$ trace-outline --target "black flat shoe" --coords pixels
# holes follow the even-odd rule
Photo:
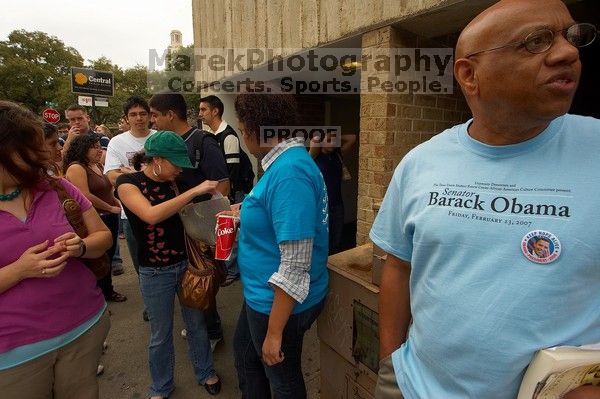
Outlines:
[[[219,393],[221,389],[221,382],[220,377],[219,379],[216,383],[212,384],[208,384],[208,383],[203,384],[204,387],[209,394],[214,396],[215,395],[219,394]]]

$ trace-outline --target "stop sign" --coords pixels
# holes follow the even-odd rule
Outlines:
[[[60,113],[54,109],[50,108],[47,109],[42,112],[43,119],[47,122],[52,123],[56,123],[60,121]]]

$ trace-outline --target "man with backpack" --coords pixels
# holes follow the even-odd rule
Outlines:
[[[237,203],[241,202],[246,194],[249,193],[253,186],[254,176],[252,165],[247,155],[240,147],[240,141],[235,130],[222,119],[224,111],[224,106],[221,100],[213,95],[201,98],[199,108],[199,120],[207,126],[210,132],[214,134],[218,141],[223,151],[229,173],[231,186],[230,199],[232,203]]]
[[[224,156],[219,144],[214,136],[190,125],[187,120],[187,105],[184,98],[181,94],[162,93],[153,95],[149,102],[152,122],[158,130],[165,130],[172,131],[182,137],[186,144],[191,162],[194,167],[190,169],[184,168],[176,180],[179,190],[183,192],[201,183],[205,180],[212,180],[219,181],[216,189],[225,196],[229,195],[230,188],[229,177]],[[213,349],[223,336],[220,317],[215,307],[204,312],[209,338]],[[198,202],[210,199],[210,193],[196,198],[193,202]],[[185,329],[181,333],[185,338]]]

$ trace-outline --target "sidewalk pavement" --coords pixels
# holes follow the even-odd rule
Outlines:
[[[111,314],[111,329],[107,338],[108,348],[100,361],[105,367],[104,374],[99,377],[100,399],[136,399],[147,398],[150,378],[147,359],[149,336],[149,324],[142,319],[142,302],[137,279],[124,240],[119,240],[125,269],[125,274],[113,278],[115,290],[126,295],[128,300],[122,303],[108,303]],[[217,345],[214,354],[215,369],[222,379],[223,387],[217,398],[226,399],[240,398],[241,394],[237,386],[237,378],[233,357],[233,336],[242,300],[242,284],[238,281],[227,287],[221,288],[218,297],[218,309],[221,316],[225,339]],[[175,366],[175,376],[176,388],[169,399],[212,398],[204,389],[196,383],[187,353],[186,341],[179,335],[184,325],[177,305],[174,320]],[[316,322],[304,338],[303,367],[309,399],[319,399],[319,342],[316,335]]]

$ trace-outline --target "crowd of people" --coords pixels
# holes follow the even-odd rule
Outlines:
[[[222,119],[224,105],[215,95],[201,98],[198,127],[190,125],[184,96],[164,93],[146,99],[135,96],[126,101],[116,137],[102,124],[92,131],[86,109],[77,105],[66,109],[67,126],[43,124],[36,115],[18,104],[0,100],[0,273],[0,391],[3,398],[98,398],[97,367],[111,323],[106,301],[121,302],[128,298],[114,290],[112,277],[119,274],[118,237],[123,233],[138,280],[151,336],[148,348],[151,399],[167,398],[175,389],[173,328],[174,302],[188,263],[184,226],[178,213],[185,205],[225,195],[233,206],[222,214],[240,219],[237,249],[226,266],[225,286],[239,278],[243,287],[243,301],[233,339],[234,362],[243,399],[307,398],[301,364],[304,335],[322,311],[328,287],[327,257],[341,248],[344,207],[340,186],[345,174],[343,155],[356,139],[352,134],[342,138],[340,147],[331,146],[331,136],[305,143],[302,138],[267,135],[262,126],[295,126],[298,122],[297,104],[293,95],[240,93],[234,101],[240,135]],[[600,343],[600,278],[595,219],[600,213],[591,199],[599,195],[598,173],[599,120],[567,114],[582,72],[578,49],[592,43],[598,34],[594,25],[575,22],[562,1],[500,0],[472,20],[458,37],[454,73],[474,118],[451,128],[409,152],[397,166],[369,237],[387,253],[379,296],[380,373],[375,391],[375,398],[516,398],[524,371],[537,350],[558,345],[578,345]],[[520,223],[485,223],[482,217],[465,217],[428,199],[442,186],[474,187],[479,209],[496,200],[485,182],[495,181],[500,186],[530,187],[535,170],[552,170],[553,185],[569,195],[522,194],[546,213],[521,215]],[[216,303],[203,311],[181,304],[188,350],[196,381],[211,395],[219,395],[222,383],[211,352],[224,335]],[[239,136],[252,156],[259,160],[264,174],[252,188]],[[561,394],[566,399],[600,399],[600,388],[593,382]],[[90,265],[105,258],[109,272],[97,276]],[[471,192],[457,191],[460,202]]]
[[[327,289],[328,221],[327,191],[322,175],[302,143],[294,139],[262,137],[261,125],[295,125],[298,111],[293,97],[284,95],[260,96],[240,93],[235,104],[243,140],[250,153],[262,161],[265,173],[249,195],[254,174],[244,171],[244,154],[237,132],[222,119],[224,105],[215,95],[201,99],[199,121],[206,123],[205,131],[188,123],[186,101],[180,94],[156,94],[148,100],[134,96],[126,101],[119,129],[128,129],[113,137],[101,124],[93,130],[86,108],[74,105],[65,110],[69,128],[41,122],[33,113],[11,102],[0,103],[0,145],[2,149],[0,215],[3,220],[2,233],[13,238],[2,243],[5,248],[0,273],[0,313],[2,321],[0,364],[0,390],[16,397],[98,398],[96,375],[103,367],[99,362],[109,327],[106,301],[123,302],[128,298],[114,290],[113,276],[123,273],[114,267],[119,234],[123,233],[138,278],[144,306],[142,317],[150,323],[149,368],[151,379],[149,394],[152,399],[167,398],[174,389],[173,305],[184,273],[188,266],[183,224],[177,212],[187,204],[207,200],[216,195],[228,196],[233,205],[230,213],[244,221],[240,228],[236,253],[224,267],[228,271],[223,287],[241,277],[244,287],[244,300],[234,338],[235,364],[243,397],[262,399],[273,392],[276,397],[306,397],[301,366],[302,338],[320,313]],[[224,335],[216,302],[205,312],[182,305],[183,331],[197,382],[211,395],[217,395],[222,387],[211,352]],[[78,235],[61,194],[64,190],[78,204],[88,235]],[[112,261],[112,271],[96,277],[87,266],[85,259],[96,259],[102,254]],[[44,380],[33,376],[43,367]],[[36,293],[25,301],[18,300],[32,291]]]

